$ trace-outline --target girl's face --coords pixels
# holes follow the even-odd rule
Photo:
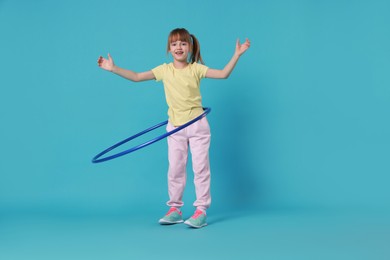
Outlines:
[[[190,51],[190,45],[188,42],[184,41],[176,40],[178,41],[171,42],[170,45],[170,52],[175,60],[178,61],[183,62],[187,62],[188,55]]]

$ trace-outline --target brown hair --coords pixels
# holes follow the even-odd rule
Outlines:
[[[177,28],[173,30],[172,30],[168,36],[167,53],[170,51],[170,45],[171,43],[179,40],[182,41],[187,42],[190,44],[190,48],[191,54],[190,59],[191,63],[198,62],[204,64],[203,60],[200,53],[200,45],[197,39],[194,35],[189,33],[186,29],[182,28]]]

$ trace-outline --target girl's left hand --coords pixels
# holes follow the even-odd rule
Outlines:
[[[240,39],[237,39],[236,46],[236,51],[235,51],[237,55],[241,56],[250,46],[250,42],[248,38],[246,38],[246,40],[242,45],[239,40]]]

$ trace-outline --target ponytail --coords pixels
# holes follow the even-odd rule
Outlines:
[[[201,56],[200,50],[200,46],[199,42],[196,37],[192,34],[190,34],[190,35],[192,39],[192,49],[191,58],[190,56],[191,63],[197,62],[201,62],[199,63],[204,64],[203,60]]]
[[[200,46],[199,42],[195,36],[189,33],[186,29],[182,28],[176,28],[170,32],[169,37],[168,35],[167,54],[170,50],[170,44],[171,42],[179,40],[188,42],[191,46],[191,51],[190,62],[192,63],[199,62],[203,64],[204,64],[203,60],[200,53]]]

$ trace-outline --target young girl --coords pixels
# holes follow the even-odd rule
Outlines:
[[[240,56],[251,46],[248,39],[242,44],[237,40],[235,52],[232,58],[222,70],[212,69],[204,65],[200,52],[200,46],[196,37],[183,28],[178,28],[171,31],[168,38],[167,53],[171,53],[173,59],[172,63],[160,65],[149,71],[139,73],[116,66],[109,53],[107,59],[100,56],[97,64],[103,69],[135,82],[150,80],[163,81],[169,117],[167,131],[171,131],[177,127],[186,123],[203,113],[200,90],[200,79],[207,78],[224,79],[228,78],[235,66]],[[168,157],[169,161],[168,178],[168,186],[169,200],[167,204],[170,208],[164,217],[159,220],[159,224],[174,224],[183,222],[182,214],[180,209],[183,205],[182,197],[186,182],[186,168],[189,146],[192,156],[196,200],[193,204],[196,208],[195,213],[188,219],[184,223],[192,227],[199,228],[207,225],[206,218],[206,211],[209,207],[211,202],[210,189],[210,173],[209,160],[210,130],[207,118],[203,117],[202,119],[174,134],[168,137]]]

